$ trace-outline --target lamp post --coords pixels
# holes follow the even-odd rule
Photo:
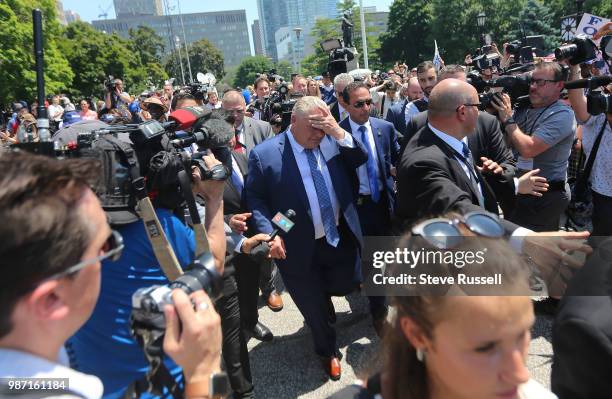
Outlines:
[[[577,30],[580,22],[580,17],[581,19],[583,5],[585,0],[575,0],[576,6],[576,16],[575,20],[576,34],[578,34]]]
[[[181,51],[180,38],[177,36],[175,36],[175,41],[176,49],[178,50],[179,62],[181,73],[182,78],[183,86],[186,84],[185,81],[184,69],[183,68]]]
[[[301,64],[300,49],[302,48],[299,43],[301,33],[302,29],[301,27],[294,27],[293,30],[296,34],[296,44],[293,52],[294,56],[294,61],[297,65],[298,74],[301,74]],[[295,59],[297,58],[298,60]]]
[[[486,21],[486,15],[484,11],[480,11],[478,15],[477,16],[477,26],[479,27],[480,39],[481,45],[484,45],[484,29]]]

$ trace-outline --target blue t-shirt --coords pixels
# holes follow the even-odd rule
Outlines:
[[[82,372],[99,377],[103,381],[105,398],[120,398],[130,383],[143,377],[148,366],[141,348],[130,333],[131,297],[138,288],[168,284],[168,281],[160,267],[147,236],[141,220],[117,229],[123,235],[125,246],[121,258],[116,262],[103,261],[101,276],[101,292],[93,314],[86,324],[71,338],[66,345],[72,367]],[[186,266],[193,260],[195,251],[195,240],[193,231],[169,211],[164,209],[157,209],[157,215],[182,267]],[[167,357],[166,366],[177,379],[180,375],[181,369]]]

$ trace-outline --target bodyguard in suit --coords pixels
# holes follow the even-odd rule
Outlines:
[[[324,368],[331,379],[340,379],[341,372],[336,343],[336,333],[332,325],[335,320],[335,313],[331,304],[330,296],[343,296],[355,290],[361,280],[360,257],[362,237],[351,174],[358,167],[366,162],[367,154],[361,144],[336,123],[325,103],[320,98],[307,96],[299,99],[294,106],[290,127],[284,132],[254,148],[249,155],[249,173],[245,187],[247,204],[259,232],[270,234],[273,229],[270,219],[278,212],[295,211],[294,226],[284,237],[277,236],[271,244],[270,255],[278,259],[277,264],[289,293],[311,329],[316,353],[322,358]]]
[[[237,140],[235,150],[239,152],[245,153],[247,157],[252,149],[258,144],[269,138],[275,136],[269,123],[245,116],[246,108],[246,104],[242,93],[235,90],[230,90],[224,94],[222,104],[223,109],[233,114],[235,119],[234,126],[236,132]]]
[[[389,122],[369,116],[372,100],[368,87],[363,82],[354,82],[346,86],[342,94],[344,102],[350,116],[341,122],[340,126],[349,133],[364,146],[368,154],[368,161],[354,172],[357,178],[358,192],[357,209],[362,231],[365,236],[382,236],[391,235],[391,217],[394,211],[395,203],[394,181],[392,174],[398,159],[399,151],[395,130]],[[374,327],[378,334],[382,334],[383,323],[387,313],[384,297],[368,297]],[[363,270],[365,278],[371,270]]]
[[[332,115],[337,122],[344,120],[348,116],[348,112],[345,107],[347,105],[343,103],[342,97],[342,93],[345,87],[350,83],[354,82],[354,78],[347,73],[341,73],[334,78],[334,87],[336,100],[329,106]]]
[[[546,192],[548,186],[544,177],[536,176],[537,170],[526,173],[520,178],[515,177],[517,173],[516,164],[512,153],[508,147],[502,134],[497,118],[487,112],[479,112],[475,133],[467,135],[467,144],[474,157],[475,163],[481,170],[483,175],[491,187],[505,215],[511,215],[513,211],[517,193],[541,196],[541,192]],[[407,124],[404,145],[421,129],[427,126],[428,111],[424,111],[414,116]],[[447,65],[439,73],[438,82],[450,78],[467,81],[466,75],[462,67],[455,65]]]
[[[467,144],[467,136],[475,131],[478,118],[478,95],[475,89],[467,83],[456,79],[446,79],[438,84],[431,93],[428,119],[428,126],[422,129],[411,139],[402,155],[398,168],[396,215],[405,228],[422,218],[454,211],[463,214],[484,209],[492,213],[497,214],[497,203],[495,195],[480,172],[474,165],[474,160]],[[518,251],[523,251],[537,261],[543,260],[566,261],[565,250],[573,248],[588,252],[589,248],[573,240],[582,240],[589,236],[587,232],[549,232],[535,233],[502,218],[501,222],[511,240],[511,244]],[[541,253],[536,246],[547,250]],[[556,236],[554,240],[545,237]]]

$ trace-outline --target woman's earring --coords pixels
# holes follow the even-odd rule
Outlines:
[[[423,349],[417,349],[416,352],[416,356],[418,361],[423,362],[424,360],[425,354]]]

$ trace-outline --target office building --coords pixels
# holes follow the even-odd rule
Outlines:
[[[255,55],[264,55],[262,36],[261,26],[259,22],[259,20],[254,20],[254,21],[251,27]]]
[[[71,10],[65,10],[64,13],[65,19],[67,24],[69,24],[73,22],[80,21],[81,19],[80,15],[77,13]]]
[[[274,61],[278,60],[276,48],[276,41],[275,37],[276,31],[280,28],[288,25],[287,4],[287,0],[257,0],[258,14],[261,27],[263,51],[265,55],[271,57]]]
[[[115,13],[117,18],[127,18],[135,16],[143,16],[148,15],[159,16],[163,15],[162,0],[114,0],[114,5]]]
[[[135,29],[139,26],[146,26],[151,28],[164,39],[167,53],[175,47],[176,36],[183,43],[183,25],[188,44],[192,43],[201,39],[207,39],[223,53],[226,66],[238,65],[243,58],[251,55],[247,21],[245,10],[235,10],[216,12],[182,14],[182,24],[180,15],[156,16],[135,16],[124,18],[92,21],[93,26],[98,30],[110,33],[117,33],[120,37],[129,38],[129,29]]]

